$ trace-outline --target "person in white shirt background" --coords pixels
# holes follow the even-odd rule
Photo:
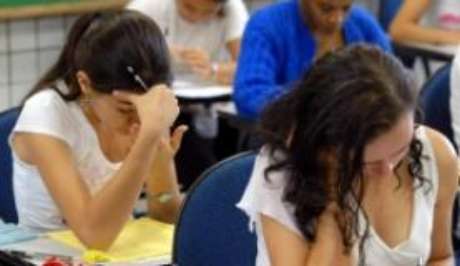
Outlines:
[[[225,85],[232,85],[236,67],[236,63],[240,49],[240,44],[244,29],[248,19],[248,12],[242,0],[132,0],[126,8],[142,12],[156,21],[162,30],[168,43],[173,63],[174,79],[200,85],[214,83]],[[183,106],[178,122],[190,125],[190,129],[184,137],[181,149],[176,157],[179,178],[184,190],[207,168],[216,162],[214,141],[218,134],[219,128],[216,111],[212,107],[206,107],[202,105]]]
[[[170,64],[167,45],[159,28],[150,18],[138,12],[125,10],[92,13],[81,16],[72,27],[57,62],[42,77],[27,96],[16,124],[10,137],[13,154],[13,179],[15,200],[20,226],[39,232],[69,228],[73,231],[79,240],[89,248],[106,249],[111,245],[126,222],[132,215],[134,207],[144,186],[147,193],[148,211],[150,217],[174,224],[182,199],[176,177],[173,158],[187,127],[181,126],[173,130],[171,138],[169,132],[179,112],[178,102],[173,93],[167,86],[171,80]]]
[[[231,84],[240,47],[240,41],[249,16],[242,0],[132,0],[126,8],[142,12],[149,16],[157,22],[165,35],[174,59],[177,64],[186,65],[191,72],[206,80],[213,80],[225,84]],[[176,78],[181,80],[180,73],[175,74],[179,74]]]

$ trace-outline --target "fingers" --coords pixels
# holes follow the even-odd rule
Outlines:
[[[171,142],[171,147],[175,155],[179,149],[184,135],[188,128],[186,125],[181,125],[174,129],[173,134],[172,133],[170,144]]]
[[[199,49],[188,49],[181,52],[181,57],[183,61],[184,61],[190,65],[205,65],[209,64],[209,57],[207,53]]]
[[[212,71],[210,67],[192,67],[192,71],[200,76],[204,78],[208,78],[212,75]]]
[[[181,56],[185,58],[203,58],[208,57],[207,53],[201,49],[197,48],[186,48],[181,50]]]

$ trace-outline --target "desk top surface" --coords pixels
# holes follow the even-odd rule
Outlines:
[[[82,252],[79,250],[65,245],[59,242],[54,240],[47,237],[41,237],[34,240],[25,241],[11,244],[0,246],[0,249],[5,250],[9,250],[22,251],[28,253],[53,254],[53,255],[68,256],[78,259],[81,258]],[[157,266],[166,264],[171,263],[171,257],[164,257],[140,262],[126,263],[111,263],[97,264],[99,265],[114,266],[118,266],[122,265],[127,266],[133,265],[140,266]],[[36,263],[40,263],[43,261],[32,261]]]

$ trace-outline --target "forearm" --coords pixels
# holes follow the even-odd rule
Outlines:
[[[337,265],[348,266],[355,266],[356,264],[355,260],[351,251],[346,254],[344,245],[343,244],[343,237],[333,213],[336,212],[337,207],[331,205],[319,218],[316,241],[311,246],[306,266],[333,266]]]
[[[80,238],[87,246],[95,248],[104,249],[108,247],[115,239],[121,229],[131,215],[134,205],[138,198],[141,189],[150,170],[158,143],[158,137],[154,136],[139,136],[136,140],[121,167],[104,188],[92,197],[86,209],[85,215],[82,217],[82,223],[76,233],[80,233]]]
[[[397,42],[418,42],[436,44],[446,44],[444,45],[452,44],[456,44],[460,43],[460,32],[440,29],[423,27],[415,24],[410,24],[408,25],[396,25],[390,29],[390,34],[393,39]]]
[[[147,180],[146,186],[147,194],[149,216],[153,218],[164,222],[171,223],[175,222],[179,211],[182,200],[177,179],[174,163],[172,159],[167,160],[163,160],[155,160],[151,171],[151,175]]]
[[[427,266],[453,266],[455,265],[455,261],[453,256],[450,256],[452,257],[437,259],[432,259],[428,261]]]
[[[305,266],[334,266],[338,265],[347,266],[355,266],[356,264],[353,259],[352,254],[344,254],[344,248],[342,242],[334,241],[329,240],[331,239],[319,240],[322,238],[318,236],[318,241],[311,246],[308,258]]]

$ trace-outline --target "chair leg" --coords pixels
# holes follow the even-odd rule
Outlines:
[[[428,80],[431,77],[432,73],[430,63],[428,59],[429,58],[423,57],[421,57],[424,70],[426,79]]]

